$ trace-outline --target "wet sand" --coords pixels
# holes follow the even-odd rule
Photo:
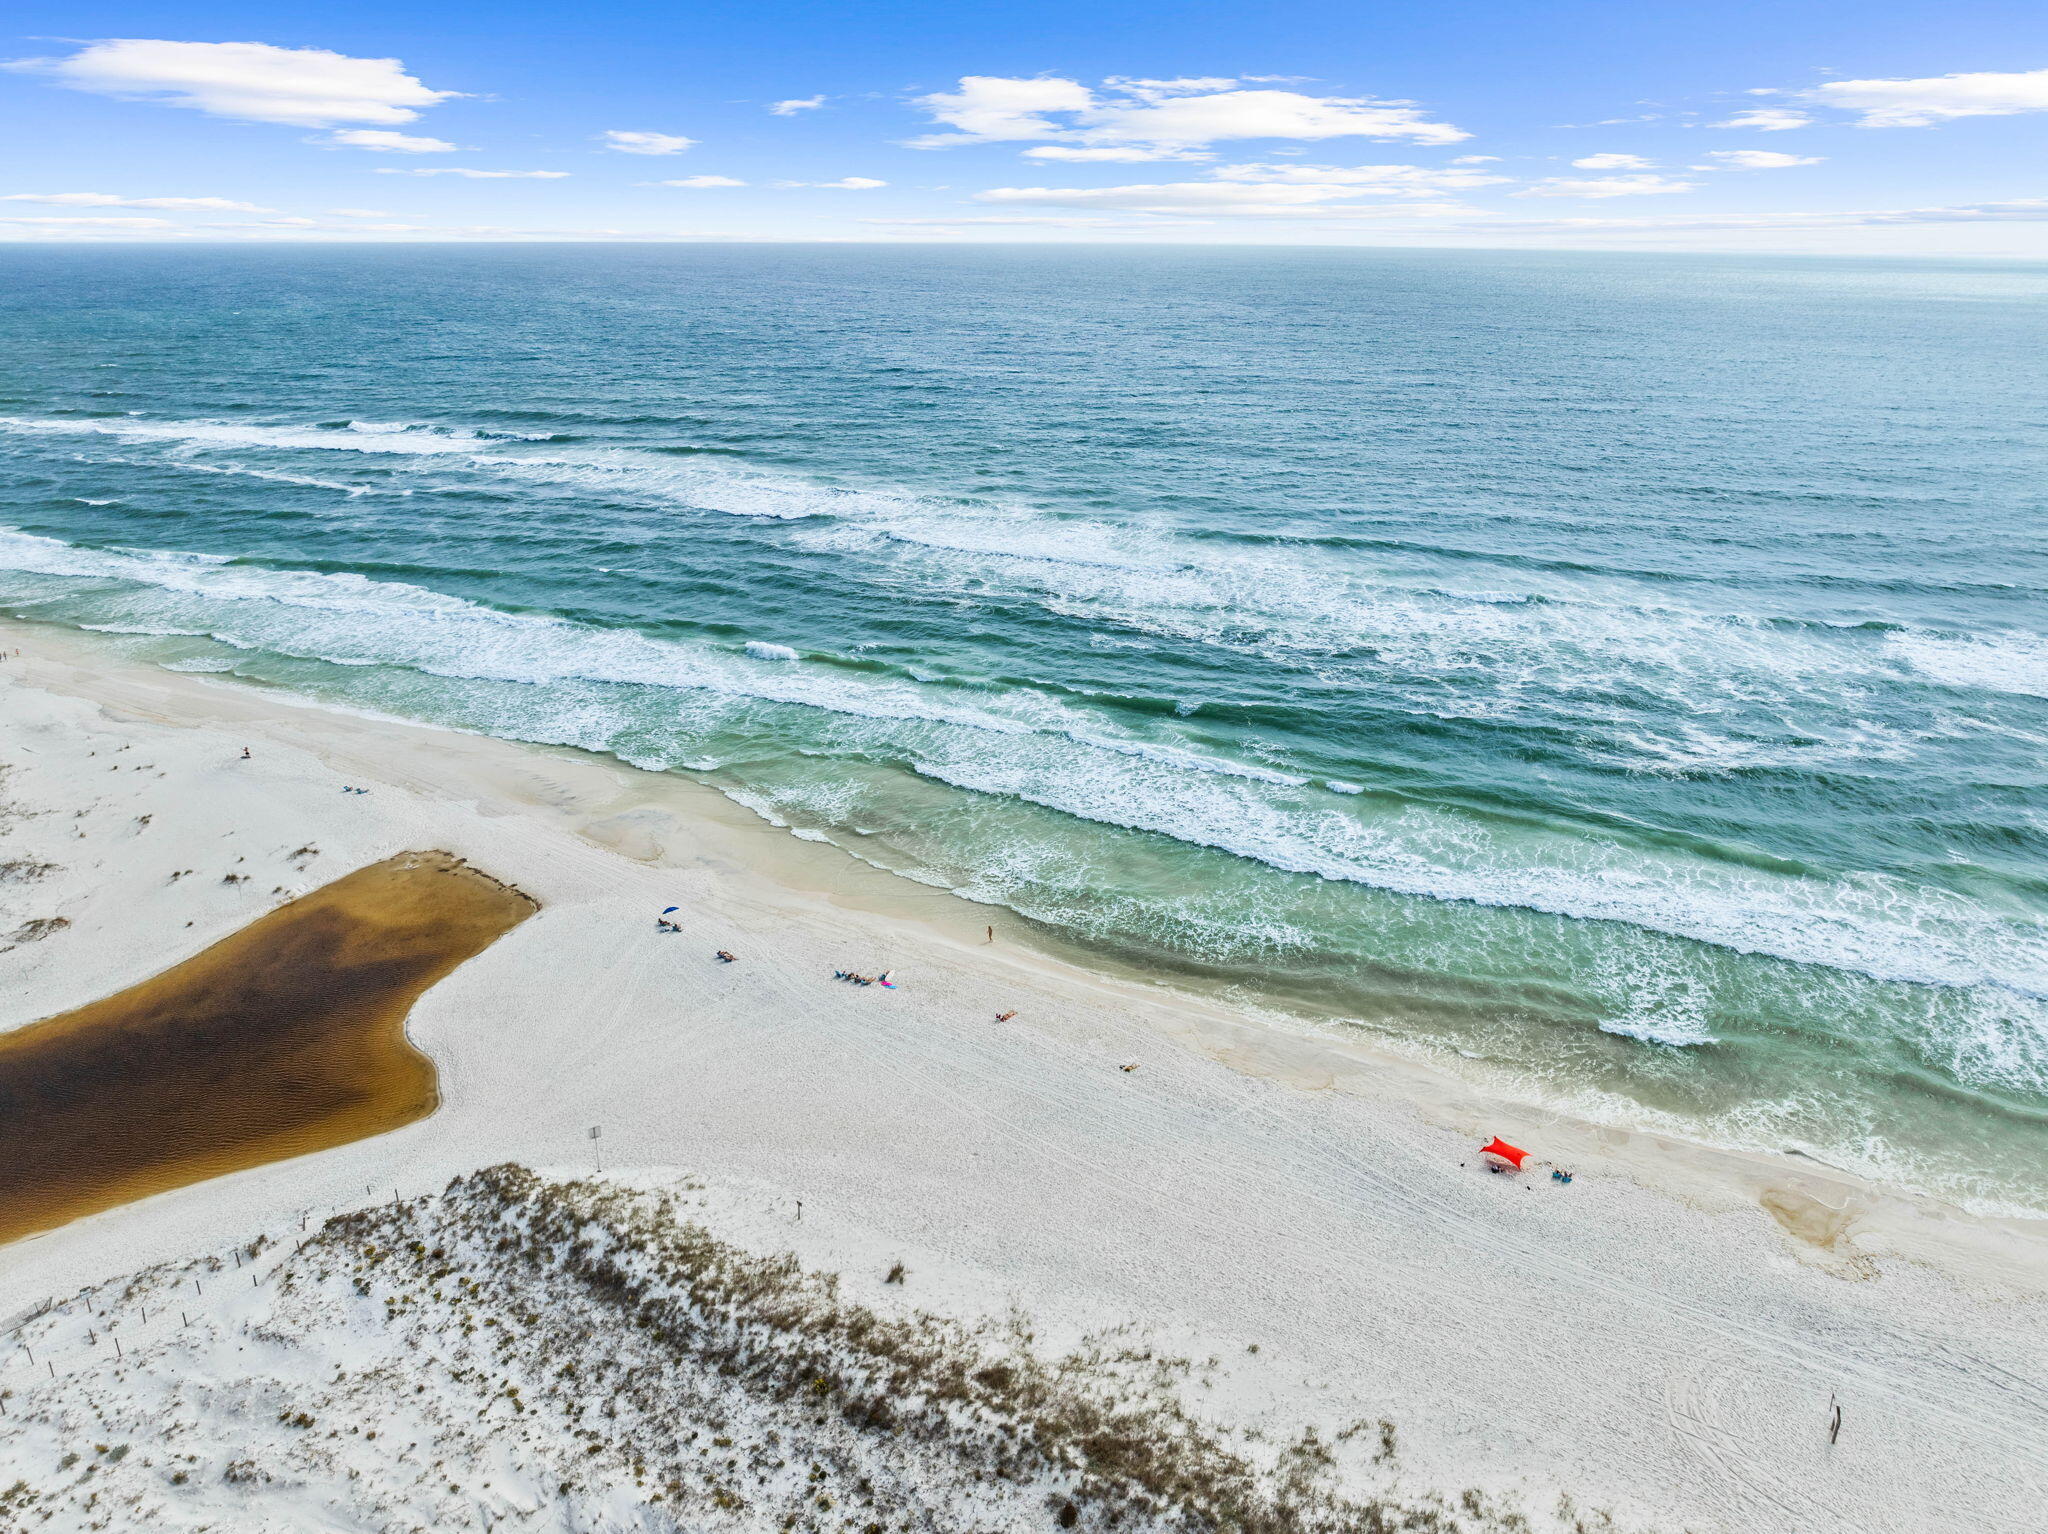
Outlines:
[[[536,902],[443,852],[405,853],[358,870],[257,919],[186,961],[113,996],[0,1036],[0,1243],[141,1197],[386,1132],[431,1113],[439,1101],[435,1066],[406,1039],[405,1018],[424,990],[534,913]]]

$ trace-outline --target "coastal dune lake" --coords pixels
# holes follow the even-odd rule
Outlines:
[[[175,967],[111,997],[0,1036],[0,1243],[153,1193],[385,1132],[431,1113],[438,1101],[435,1070],[405,1037],[404,1018],[424,991],[533,913],[534,901],[444,853],[407,853],[364,868],[280,907]]]
[[[0,259],[0,613],[92,632],[127,656],[413,720],[590,751],[708,783],[789,831],[970,900],[1051,948],[1323,1023],[1593,1121],[1808,1157],[1988,1211],[2048,1213],[2048,520],[2048,267],[2023,262],[1451,251],[707,246],[13,249]]]

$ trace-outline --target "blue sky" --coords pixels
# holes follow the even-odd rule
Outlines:
[[[2048,8],[2037,4],[1325,4],[1039,4],[1029,9],[926,4],[442,6],[64,5],[29,0],[0,44],[0,131],[14,151],[0,174],[0,238],[35,241],[693,239],[1367,244],[2048,255]]]

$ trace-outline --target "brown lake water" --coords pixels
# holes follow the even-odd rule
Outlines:
[[[0,1036],[0,1243],[150,1194],[382,1133],[428,1115],[439,1104],[436,1069],[405,1037],[405,1018],[423,992],[536,911],[533,899],[444,853],[414,851],[365,867],[270,912],[190,959],[125,991]]]

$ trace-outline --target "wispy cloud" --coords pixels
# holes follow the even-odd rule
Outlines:
[[[1207,173],[1216,180],[1238,183],[1261,183],[1334,188],[1346,196],[1376,194],[1402,197],[1431,196],[1506,183],[1512,179],[1468,166],[1446,168],[1399,164],[1377,164],[1346,167],[1312,164],[1256,162],[1221,166]]]
[[[1716,163],[1692,167],[1701,170],[1725,169],[1744,170],[1760,170],[1797,167],[1824,163],[1824,157],[1799,155],[1762,150],[1707,151],[1705,158]]]
[[[1933,207],[1850,211],[1656,216],[1637,218],[1567,218],[1547,220],[1495,221],[1469,226],[1499,233],[1602,232],[1676,232],[1730,230],[1786,230],[2009,222],[2048,223],[2048,198]]]
[[[375,173],[387,175],[432,176],[450,176],[481,180],[526,179],[562,179],[570,176],[568,172],[549,170],[518,171],[473,169],[465,167],[400,168],[394,167],[377,167]]]
[[[1608,199],[1620,197],[1687,193],[1698,189],[1699,183],[1675,179],[1657,174],[1643,173],[1596,178],[1548,178],[1512,195],[1519,197],[1547,197],[1593,199]]]
[[[618,152],[637,155],[660,156],[681,153],[694,145],[697,141],[686,136],[641,130],[606,130],[601,136],[605,148]]]
[[[950,218],[865,218],[856,221],[860,224],[877,227],[930,228],[1022,227],[1123,230],[1185,228],[1202,221],[1152,219],[1132,220],[1052,215],[1017,215],[1013,216],[966,216]]]
[[[79,207],[114,207],[168,210],[264,212],[272,211],[253,204],[214,197],[131,197],[95,192],[71,192],[67,193],[19,193],[0,196],[0,202],[16,202]]]
[[[792,98],[771,103],[767,109],[773,114],[780,116],[791,116],[823,107],[828,99],[823,93],[805,98]]]
[[[1295,218],[1310,214],[1321,216],[1366,214],[1408,217],[1414,204],[1396,204],[1377,207],[1329,206],[1361,195],[1361,187],[1334,184],[1238,183],[1206,181],[1085,188],[999,187],[974,194],[977,201],[1018,206],[1053,206],[1173,215],[1195,214],[1233,218]],[[1431,211],[1445,211],[1441,204],[1431,204]]]
[[[742,187],[748,184],[744,180],[718,175],[707,174],[643,184],[688,189],[704,189]]]
[[[347,129],[335,131],[313,142],[336,147],[360,148],[373,151],[412,154],[457,152],[460,146],[448,141],[425,136],[410,135],[386,129]]]
[[[0,225],[35,228],[112,229],[138,230],[145,229],[167,229],[176,227],[171,220],[149,217],[105,216],[24,216],[0,218]]]
[[[1742,111],[1711,125],[1718,128],[1751,129],[1762,131],[1785,131],[1809,126],[1814,120],[1810,114],[1783,107],[1766,107]]]
[[[1130,163],[1168,161],[1204,161],[1216,158],[1213,152],[1182,148],[1167,148],[1152,146],[1082,146],[1054,144],[1035,146],[1022,151],[1024,158],[1048,162],[1079,163]]]

